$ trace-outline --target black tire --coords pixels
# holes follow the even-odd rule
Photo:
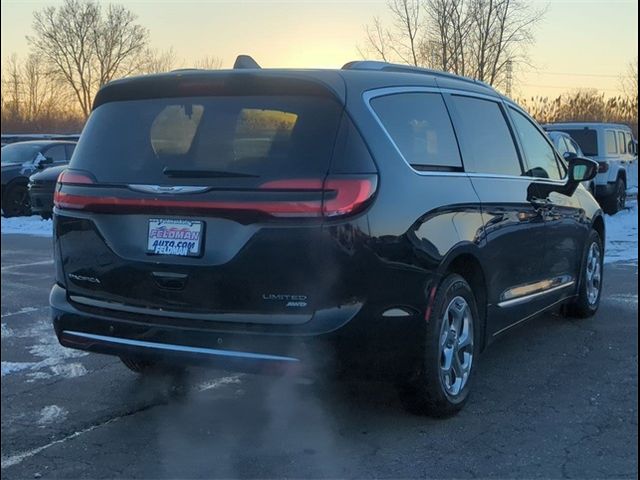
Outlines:
[[[582,271],[579,286],[578,295],[571,303],[567,304],[564,310],[566,316],[578,318],[587,318],[592,316],[597,312],[602,294],[603,280],[603,268],[604,252],[602,240],[597,231],[591,230],[587,243],[586,250],[583,256]],[[594,244],[599,253],[598,263],[599,273],[597,297],[590,296],[589,283],[593,281],[592,270],[590,265],[590,250]]]
[[[124,356],[119,358],[125,366],[130,370],[138,374],[145,375],[153,374],[157,375],[168,374],[173,375],[182,373],[185,368],[181,366],[171,365],[148,359],[144,359],[135,357],[126,357]]]
[[[429,321],[427,322],[426,333],[421,350],[422,354],[410,379],[399,386],[401,398],[410,411],[419,414],[425,414],[436,417],[448,417],[459,412],[467,401],[480,350],[480,339],[481,331],[474,293],[464,278],[456,274],[450,274],[443,280],[436,293]],[[446,356],[441,351],[441,343],[447,345],[449,341],[440,342],[446,336],[447,340],[453,330],[449,329],[449,324],[445,325],[445,317],[450,320],[449,310],[461,297],[468,308],[472,318],[466,322],[471,326],[472,343],[469,351],[472,355],[466,380],[461,383],[461,389],[454,395],[447,391],[446,382],[441,373],[441,363],[446,361]],[[464,337],[455,335],[454,343]],[[460,358],[459,353],[453,353],[454,357]],[[466,358],[466,353],[462,352],[463,358]],[[449,383],[452,378],[449,372]]]
[[[626,183],[623,177],[618,177],[615,186],[614,193],[608,196],[603,199],[602,204],[603,209],[606,213],[610,215],[614,215],[618,212],[626,207]]]
[[[7,189],[2,200],[2,208],[4,216],[7,217],[26,216],[31,215],[29,192],[26,184],[13,184]]]

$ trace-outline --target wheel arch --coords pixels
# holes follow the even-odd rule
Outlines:
[[[461,245],[449,252],[440,265],[439,272],[442,276],[452,273],[462,276],[469,284],[473,290],[480,318],[479,322],[481,330],[481,350],[486,346],[486,331],[488,311],[488,294],[485,271],[480,260],[480,253],[478,247],[474,244],[469,243]]]
[[[592,228],[599,234],[604,246],[606,238],[606,231],[605,222],[602,214],[598,213],[594,218],[592,222]]]

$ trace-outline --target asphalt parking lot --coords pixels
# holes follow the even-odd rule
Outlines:
[[[250,376],[193,367],[186,378],[138,378],[113,358],[59,348],[49,323],[48,294],[54,277],[49,238],[2,234],[2,435],[2,478],[207,478],[211,477],[310,478],[326,477],[443,478],[637,478],[637,308],[637,261],[606,264],[605,291],[599,313],[593,319],[570,321],[551,314],[531,321],[494,344],[482,357],[472,397],[461,415],[443,421],[407,414],[392,388],[385,384],[308,382],[301,379]]]

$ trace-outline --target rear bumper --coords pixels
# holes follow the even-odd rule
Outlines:
[[[53,211],[53,198],[54,192],[53,188],[45,188],[37,186],[33,186],[29,185],[29,194],[31,205],[31,209],[34,214],[43,214],[51,216]]]
[[[69,300],[66,289],[55,284],[50,295],[54,328],[59,341],[63,346],[93,352],[121,356],[147,357],[171,363],[190,363],[205,364],[226,370],[263,373],[322,371],[332,369],[339,363],[358,368],[359,364],[368,369],[375,363],[389,364],[387,352],[391,354],[394,367],[400,367],[400,355],[414,353],[409,346],[415,343],[416,324],[420,324],[419,315],[398,319],[378,318],[361,305],[354,309],[343,308],[339,316],[335,312],[319,322],[309,321],[316,329],[294,324],[288,331],[280,325],[244,325],[236,322],[196,321],[151,316],[104,309],[87,311],[86,306]],[[317,324],[323,324],[322,331],[318,331]]]

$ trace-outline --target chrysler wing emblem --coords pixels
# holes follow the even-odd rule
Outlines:
[[[207,186],[179,186],[157,185],[135,184],[129,184],[128,187],[133,190],[145,193],[158,194],[178,194],[201,193],[211,188]]]

